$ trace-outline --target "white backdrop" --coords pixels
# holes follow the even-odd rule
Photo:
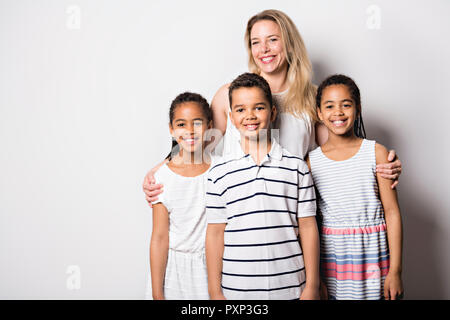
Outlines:
[[[409,299],[450,299],[450,221],[448,123],[450,114],[447,94],[450,88],[450,19],[450,1],[325,0],[283,1],[150,1],[74,0],[68,1],[0,0],[0,299],[142,299],[144,294],[148,264],[148,250],[151,228],[151,211],[144,200],[141,185],[145,173],[168,153],[170,144],[167,122],[170,102],[179,93],[188,90],[200,93],[210,101],[217,89],[248,68],[243,38],[246,22],[255,13],[271,8],[282,10],[292,18],[302,34],[314,66],[316,84],[332,73],[344,73],[354,78],[362,91],[363,111],[368,137],[396,150],[402,159],[404,172],[398,189],[404,224],[404,275],[405,296]]]

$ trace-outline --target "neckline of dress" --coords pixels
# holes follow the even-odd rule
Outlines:
[[[281,92],[273,93],[271,94],[277,96],[278,96],[286,94],[288,91],[288,89],[285,90]]]

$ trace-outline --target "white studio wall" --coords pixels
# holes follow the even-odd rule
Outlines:
[[[248,69],[243,37],[247,20],[259,11],[270,8],[282,10],[292,18],[303,37],[313,64],[316,84],[332,73],[344,73],[355,79],[361,89],[364,118],[368,137],[396,150],[404,165],[398,191],[404,226],[404,282],[406,299],[450,299],[450,221],[448,123],[450,115],[447,93],[450,86],[449,1],[326,0],[314,1],[142,1],[82,0],[62,1],[0,0],[0,299],[143,299],[149,265],[148,251],[151,228],[151,210],[146,203],[141,185],[146,172],[163,159],[169,150],[168,113],[170,102],[179,93],[188,90],[200,93],[210,101],[218,88]]]

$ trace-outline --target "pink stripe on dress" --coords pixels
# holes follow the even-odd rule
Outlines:
[[[362,227],[354,228],[345,228],[339,229],[327,227],[322,227],[322,233],[328,235],[340,235],[361,234],[368,234],[378,232],[386,231],[386,227],[385,223],[380,225],[375,226],[360,228]]]
[[[325,277],[332,277],[338,280],[358,280],[377,279],[387,275],[389,271],[389,259],[380,263],[372,263],[361,265],[353,265],[349,264],[345,265],[338,265],[337,269],[335,263],[326,263],[323,267],[325,271]]]

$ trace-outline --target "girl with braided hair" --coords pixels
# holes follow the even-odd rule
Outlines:
[[[384,146],[366,138],[363,124],[359,89],[352,79],[343,75],[333,75],[324,80],[318,89],[316,100],[318,116],[329,131],[327,142],[309,153],[307,161],[316,187],[320,221],[321,248],[320,248],[322,279],[330,299],[397,299],[402,296],[403,290],[401,278],[402,264],[402,224],[396,191],[390,188],[390,182],[376,173],[376,165],[385,161],[388,153]]]

